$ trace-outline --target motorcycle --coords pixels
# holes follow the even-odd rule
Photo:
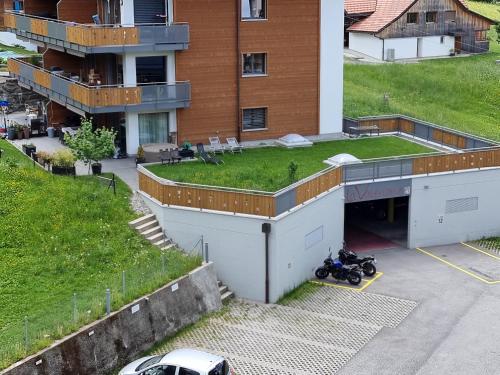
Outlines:
[[[344,244],[344,246],[339,252],[339,260],[345,265],[356,265],[360,267],[366,276],[371,277],[375,275],[377,271],[375,264],[377,263],[376,259],[372,256],[365,257],[360,259],[356,253],[347,249]]]
[[[315,276],[319,279],[323,279],[327,278],[330,273],[335,280],[347,280],[350,284],[355,285],[359,285],[362,280],[362,275],[360,271],[360,267],[357,265],[345,265],[338,259],[333,260],[331,251],[329,255],[324,261],[324,265],[318,268],[315,272]]]

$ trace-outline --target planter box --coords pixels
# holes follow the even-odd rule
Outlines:
[[[23,145],[22,148],[24,153],[30,157],[31,157],[32,154],[36,152],[36,148],[35,146],[31,146]]]
[[[179,155],[184,158],[193,158],[194,156],[194,152],[193,150],[189,150],[183,149],[179,151]]]
[[[62,167],[53,165],[52,168],[52,173],[58,175],[76,176],[76,169],[73,165],[73,167]]]

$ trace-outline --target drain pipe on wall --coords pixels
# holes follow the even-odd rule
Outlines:
[[[270,300],[269,296],[270,292],[269,273],[269,238],[271,231],[271,224],[269,223],[263,223],[262,226],[262,231],[265,235],[265,304],[269,304]]]

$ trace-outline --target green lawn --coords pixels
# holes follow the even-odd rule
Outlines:
[[[77,178],[53,176],[35,166],[17,150],[5,141],[0,140],[0,148],[6,151],[0,162],[0,302],[0,368],[25,355],[23,344],[23,317],[28,316],[30,353],[97,317],[103,313],[106,287],[111,289],[113,308],[117,308],[124,303],[153,290],[168,281],[183,275],[200,264],[199,257],[188,257],[177,251],[169,251],[162,260],[159,249],[152,246],[128,227],[128,222],[137,216],[129,207],[130,190],[119,180],[116,197],[92,177]],[[77,321],[73,322],[72,293],[77,295]],[[122,271],[126,271],[126,291],[122,294]]]
[[[202,184],[273,192],[285,187],[290,183],[288,176],[288,167],[291,161],[298,163],[297,178],[301,179],[309,176],[327,167],[323,160],[340,153],[349,153],[361,159],[414,154],[432,152],[429,148],[391,136],[392,137],[367,138],[326,142],[320,142],[309,148],[287,149],[276,147],[270,147],[244,150],[243,154],[234,155],[227,153],[221,157],[225,163],[219,166],[207,165],[200,161],[184,163],[180,165],[171,166],[165,165],[156,165],[148,167],[152,172],[162,177],[179,182]]]

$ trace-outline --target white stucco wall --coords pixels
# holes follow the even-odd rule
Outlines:
[[[343,36],[344,14],[344,0],[321,0],[321,18],[320,69],[320,134],[341,133],[343,120]]]
[[[408,59],[417,57],[417,38],[392,38],[390,39],[385,39],[384,44],[384,59],[387,60],[387,51],[390,49],[395,49],[395,60],[402,59]]]
[[[382,59],[383,41],[371,34],[365,33],[354,33],[350,32],[349,35],[349,48],[355,51],[357,51],[369,56],[380,60]]]
[[[498,196],[500,189],[500,170],[493,170],[458,173],[447,175],[415,178],[412,182],[412,194],[410,200],[409,247],[444,245],[457,242],[473,240],[488,236],[500,236],[500,200]],[[446,214],[446,201],[478,197],[478,210]]]
[[[431,37],[424,37],[422,40],[422,56],[427,57],[446,56],[450,54],[450,50],[454,49],[455,40],[454,36],[443,36],[443,43],[441,43],[441,36],[433,36]]]

